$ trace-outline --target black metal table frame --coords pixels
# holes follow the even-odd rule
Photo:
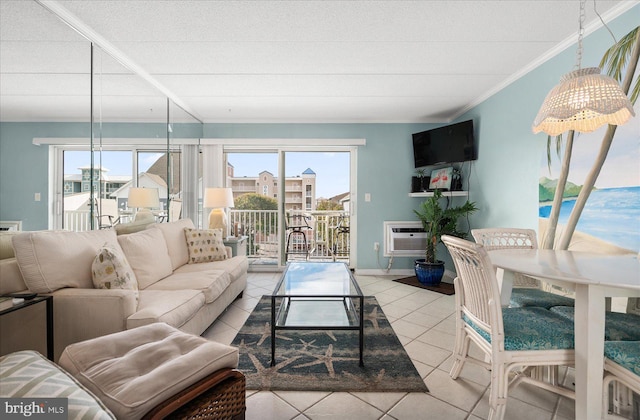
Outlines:
[[[275,366],[275,354],[276,330],[355,330],[359,332],[359,365],[364,366],[363,360],[364,338],[364,296],[357,283],[350,273],[351,280],[358,294],[354,295],[275,295],[276,291],[280,289],[281,285],[285,277],[286,269],[271,296],[271,366]],[[357,325],[341,326],[291,326],[277,325],[276,319],[280,317],[276,315],[276,306],[278,306],[278,315],[284,310],[287,311],[292,300],[297,299],[308,301],[317,299],[320,300],[342,300],[348,317],[350,313],[356,313],[348,309],[349,305],[353,306],[353,299],[358,299],[360,303],[357,314]],[[276,300],[281,300],[280,305],[276,305]]]
[[[34,298],[12,306],[6,309],[0,310],[0,316],[43,302],[46,302],[46,330],[47,352],[47,358],[52,361],[54,360],[54,352],[53,317],[53,296],[37,296]],[[12,296],[1,296],[10,298]]]

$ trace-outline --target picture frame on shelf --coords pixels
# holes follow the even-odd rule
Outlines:
[[[431,172],[430,180],[429,185],[429,190],[450,190],[452,181],[453,167],[446,167],[444,168],[436,169]]]

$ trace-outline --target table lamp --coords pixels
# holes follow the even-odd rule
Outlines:
[[[222,229],[223,235],[226,238],[228,231],[228,220],[225,212],[225,208],[234,207],[233,193],[231,188],[206,188],[204,198],[203,208],[212,208],[209,218],[209,229]]]
[[[150,210],[152,208],[157,208],[160,206],[158,188],[130,188],[128,195],[128,207],[133,208],[139,208],[135,216],[134,221],[147,220],[155,219]]]

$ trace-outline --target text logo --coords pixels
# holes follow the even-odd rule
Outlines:
[[[0,398],[0,418],[5,419],[23,419],[27,418],[31,419],[66,420],[68,411],[68,398]]]

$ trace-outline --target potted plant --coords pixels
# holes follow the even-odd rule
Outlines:
[[[462,206],[454,207],[442,207],[440,201],[443,193],[439,190],[435,190],[433,195],[427,199],[421,204],[419,210],[413,210],[421,222],[426,233],[426,243],[425,258],[415,260],[415,272],[419,282],[428,285],[436,285],[440,283],[444,274],[444,262],[437,259],[436,254],[437,245],[441,242],[442,235],[450,235],[465,238],[467,234],[465,232],[458,230],[458,222],[461,217],[465,217],[477,210],[475,203],[467,200]]]
[[[424,168],[420,168],[415,170],[416,176],[412,176],[412,192],[421,192],[426,191],[428,187],[429,181],[428,182],[429,177],[426,177]],[[427,178],[426,185],[425,184],[425,178]]]

